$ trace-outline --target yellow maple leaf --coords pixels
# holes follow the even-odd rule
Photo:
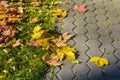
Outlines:
[[[66,58],[67,59],[71,61],[73,61],[77,58],[75,58],[75,54],[76,50],[73,48],[69,46],[64,46],[61,48],[56,50],[56,51],[59,56],[61,61],[65,56]]]
[[[101,67],[105,65],[108,65],[108,60],[105,58],[98,57],[94,57],[89,60],[94,63],[99,67]]]
[[[52,12],[52,16],[62,18],[66,17],[67,13],[67,12],[60,9],[55,9],[50,12]]]
[[[39,39],[43,33],[47,31],[48,30],[41,30],[41,27],[38,25],[34,27],[36,28],[33,29],[33,33],[31,37],[33,38],[31,39]]]
[[[35,41],[38,42],[41,47],[42,45],[43,49],[48,50],[50,46],[50,44],[47,39],[39,39]]]

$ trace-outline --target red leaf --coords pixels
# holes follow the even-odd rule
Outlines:
[[[29,43],[27,43],[31,46],[39,47],[39,43],[35,41],[29,41]]]
[[[81,12],[86,12],[87,10],[86,5],[82,5],[80,6],[74,5],[73,9],[78,11]]]

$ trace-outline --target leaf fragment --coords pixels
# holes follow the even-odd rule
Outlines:
[[[109,61],[105,58],[98,57],[94,57],[89,60],[94,63],[99,67],[101,67],[105,65],[108,65]]]

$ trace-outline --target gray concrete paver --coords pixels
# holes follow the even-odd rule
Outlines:
[[[66,10],[70,10],[68,12],[68,16],[62,20],[62,26],[63,30],[61,31],[62,33],[67,32],[71,33],[72,34],[76,36],[67,43],[74,47],[78,51],[77,54],[78,54],[77,59],[80,63],[76,64],[66,60],[61,63],[65,64],[55,69],[56,77],[55,76],[54,80],[120,80],[120,36],[120,4],[119,6],[120,0],[68,0],[70,3],[66,5],[65,5]],[[109,65],[103,67],[99,67],[94,64],[95,63],[90,62],[90,58],[95,57],[95,56],[100,57],[102,56],[103,57],[107,58],[109,61]],[[72,7],[76,4],[79,6],[83,4],[85,4],[87,7],[88,11],[84,13],[81,13],[77,11],[72,9]],[[105,51],[104,53],[104,49],[106,49]],[[48,76],[50,75],[48,74],[46,75]],[[48,80],[49,80],[49,76],[48,78]]]

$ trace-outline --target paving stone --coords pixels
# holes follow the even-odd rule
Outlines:
[[[96,8],[92,5],[87,5],[87,7],[88,11],[92,11],[92,13],[95,9]]]
[[[64,23],[62,27],[64,30],[71,29],[71,30],[76,26],[72,23]]]
[[[113,54],[106,54],[106,52],[103,56],[103,57],[108,59],[110,65],[115,65],[115,63],[119,60],[114,56],[114,52]]]
[[[98,32],[96,30],[94,31],[88,31],[86,34],[86,36],[90,39],[96,39],[100,36]]]
[[[105,53],[112,54],[114,54],[115,49],[112,45],[111,43],[109,44],[102,44],[100,47],[100,49],[103,53],[104,51],[105,48]]]
[[[113,43],[113,45],[116,49],[120,49],[120,40],[115,40]]]
[[[77,27],[81,26],[85,26],[86,24],[86,22],[85,21],[80,19],[80,20],[77,19],[74,23]]]
[[[67,68],[67,69],[71,69],[74,65],[74,63],[68,60],[65,60],[60,62],[63,64],[61,67],[63,70]]]
[[[112,24],[118,24],[120,22],[118,18],[116,17],[114,18],[108,18],[109,23]]]
[[[100,9],[95,9],[95,11],[94,11],[97,15],[104,14],[105,14],[106,11],[102,8]]]
[[[118,32],[114,32],[116,31],[112,32],[111,36],[115,39],[120,39],[120,33]]]
[[[74,17],[76,20],[76,21],[79,20],[77,21],[81,20],[84,20],[86,18],[84,14],[81,14],[78,12],[77,11]]]
[[[103,70],[108,76],[115,77],[120,77],[119,73],[120,75],[120,70],[115,64],[111,64],[113,65],[110,65],[104,68]]]
[[[98,33],[102,36],[109,36],[109,34],[111,30],[110,30],[105,26],[100,26],[100,27],[97,32],[100,32]]]
[[[84,35],[79,35],[81,34],[78,35],[74,38],[75,42],[85,43],[87,39]]]
[[[94,7],[97,9],[103,9],[104,8],[103,3],[97,3],[99,2],[95,3]]]
[[[101,68],[97,67],[96,65],[91,62],[89,62],[88,65],[89,65],[91,69],[88,75],[89,79],[92,80],[106,80],[107,77],[104,75],[103,74]]]
[[[67,24],[68,23],[72,23],[74,20],[73,16],[71,17],[67,17],[62,20],[64,22]]]
[[[106,15],[108,18],[114,18],[118,15],[114,14],[114,12],[112,11],[111,12],[107,12]]]
[[[96,19],[92,17],[91,19],[91,17],[87,17],[86,20],[87,23],[93,23],[93,24],[97,22],[97,20]]]
[[[95,48],[91,48],[86,52],[89,57],[93,57],[98,56],[99,58],[102,54],[97,47],[95,50]]]
[[[98,25],[94,24],[87,24],[86,27],[89,31],[93,31],[98,29],[99,28]]]
[[[73,46],[77,43],[73,40],[71,39],[66,43],[69,44],[71,46]]]
[[[84,4],[89,5],[94,5],[94,2],[89,0],[86,0],[84,3]]]
[[[90,80],[86,77],[88,76],[76,76],[72,79],[75,80]]]
[[[87,31],[87,30],[84,26],[80,25],[74,28],[76,29],[72,30],[77,34],[81,34],[82,35],[86,33]]]
[[[93,12],[89,12],[91,11],[85,13],[86,18],[87,17],[92,17],[92,18],[96,16],[97,15]]]
[[[120,59],[120,49],[115,52],[115,56],[119,59]]]
[[[81,5],[86,1],[84,0],[75,0],[75,1],[77,5]]]
[[[71,80],[74,76],[73,72],[68,68],[65,68],[63,69],[57,73],[57,75],[59,79],[60,80]]]
[[[63,33],[67,32],[73,35],[77,35],[72,31],[74,30],[67,28],[69,29],[65,29],[60,32]]]
[[[88,66],[84,63],[79,63],[81,64],[76,64],[73,68],[73,70],[74,74],[78,75],[83,76],[88,74],[89,70]]]
[[[120,80],[120,78],[116,78],[113,77],[109,78],[106,80]]]
[[[102,20],[102,21],[107,19],[108,18],[104,15],[106,14],[99,14],[101,15],[97,15],[96,18],[97,19],[100,21]]]
[[[113,39],[108,36],[100,36],[99,41],[104,44],[109,44],[113,42]]]
[[[77,44],[73,47],[78,51],[79,51],[79,55],[80,54],[86,53],[86,50],[88,50],[88,48],[85,43],[79,43],[81,44]]]
[[[80,61],[79,62],[85,63],[86,62],[90,59],[89,58],[86,53],[78,53],[80,54],[78,58],[76,59]]]
[[[120,26],[118,24],[114,24],[110,26],[112,31],[113,32],[120,33]]]
[[[109,27],[109,23],[105,21],[99,21],[98,19],[97,25],[101,27],[99,28],[104,28],[105,26],[106,30],[108,25]]]
[[[90,47],[88,48],[95,48],[95,49],[99,47],[101,44],[97,39],[93,40],[89,39],[91,40],[89,40],[85,43]]]
[[[117,65],[120,69],[120,59],[117,64]]]

